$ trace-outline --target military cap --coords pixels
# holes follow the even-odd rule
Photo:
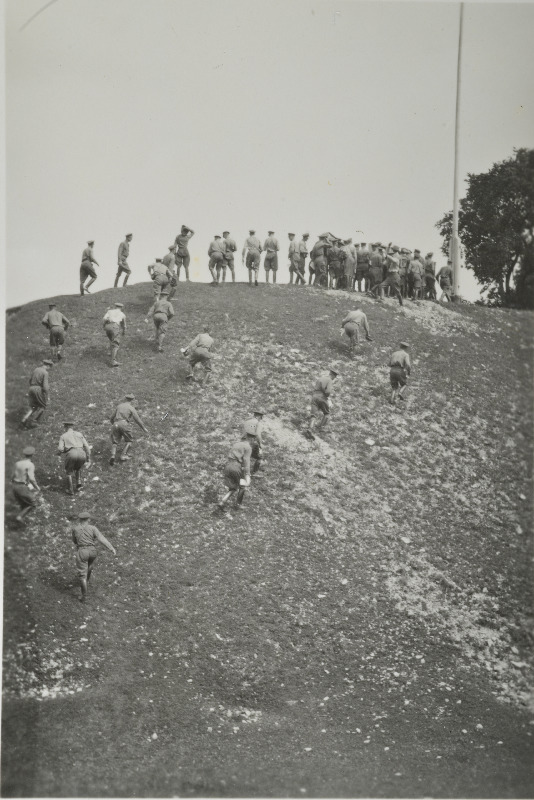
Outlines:
[[[405,248],[401,248],[400,252],[404,254],[406,254],[410,252],[409,250]]]
[[[48,359],[45,359],[42,361],[43,365],[52,366],[53,364],[53,362],[52,361]]]
[[[379,242],[372,243],[372,246],[375,247],[380,247],[381,245],[381,243],[380,242]]]
[[[400,346],[405,348],[409,348],[409,344],[405,342],[402,342],[401,341]]]
[[[328,368],[330,372],[332,372],[337,375],[340,374],[339,368],[338,366],[334,364],[330,364]]]
[[[162,258],[156,258],[155,261],[157,262],[161,262],[162,260]]]
[[[288,232],[288,236],[295,236],[295,234],[291,232]]]
[[[217,234],[213,237],[216,238],[214,239],[221,238],[221,236]]]
[[[393,245],[391,249],[392,249],[393,252],[399,252],[400,248],[397,245]]]
[[[426,255],[426,257],[430,257],[433,256],[433,252],[428,252]]]
[[[418,249],[415,249],[414,252],[415,253],[419,253],[422,252]]]
[[[175,246],[175,244],[171,244],[168,248],[170,250],[174,250]]]
[[[270,235],[275,233],[275,231],[271,230],[269,230],[268,233]]]
[[[127,237],[131,237],[134,235],[131,233],[127,233],[126,235],[126,239]]]
[[[319,235],[319,238],[326,238],[330,235],[327,233],[323,233]]]
[[[249,234],[254,234],[255,232],[255,230],[253,229],[249,229]]]
[[[125,305],[119,302],[116,302],[114,303],[115,307],[121,308],[125,307],[123,306]]]
[[[223,236],[224,234],[228,234],[231,232],[226,230],[224,231],[223,232]]]
[[[49,304],[49,308],[56,307],[57,304],[55,303],[49,303],[48,306]]]
[[[345,245],[352,244],[352,239],[351,237],[349,238],[344,240],[344,243]]]
[[[412,251],[406,248],[405,251],[406,254],[411,254],[412,252]]]
[[[255,415],[259,415],[263,416],[265,415],[265,411],[257,408],[253,410],[253,414]]]
[[[306,232],[302,234],[303,238],[309,238],[310,233]]]
[[[75,425],[74,421],[68,420],[69,421],[64,421],[63,424],[64,426],[68,426],[70,427]]]
[[[90,245],[94,244],[94,240],[87,240],[87,244]]]
[[[129,400],[133,400],[135,396],[132,394],[130,393],[125,395],[125,399]]]
[[[91,515],[89,512],[83,511],[78,514],[78,519],[88,519],[92,516]]]
[[[184,231],[185,231],[189,230],[187,226],[182,224],[181,226],[181,230]]]
[[[367,242],[363,241],[362,240],[361,245],[365,245],[366,243]]]
[[[28,446],[24,448],[22,452],[24,456],[30,456],[34,454],[35,452],[35,448],[31,446]]]

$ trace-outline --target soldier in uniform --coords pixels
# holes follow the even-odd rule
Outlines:
[[[424,265],[424,296],[430,300],[436,300],[435,278],[435,271],[436,263],[433,259],[433,252],[428,252],[425,258]]]
[[[179,280],[181,267],[183,264],[187,282],[190,280],[189,275],[190,253],[189,255],[188,244],[190,239],[194,234],[194,230],[182,224],[180,234],[177,235],[175,241],[177,273],[177,280]]]
[[[43,414],[49,402],[49,380],[48,371],[53,366],[53,362],[48,359],[42,360],[42,365],[33,370],[30,380],[30,388],[28,394],[30,409],[21,421],[22,427],[30,427],[33,422],[37,422]]]
[[[304,276],[300,270],[300,254],[298,242],[295,239],[295,233],[288,233],[289,243],[288,254],[289,262],[290,284],[293,284],[294,277],[296,274],[295,285],[299,284],[303,285],[305,284],[305,280]]]
[[[424,266],[419,254],[419,250],[414,250],[414,258],[410,259],[407,269],[410,285],[411,292],[410,297],[414,301],[422,297],[422,291],[424,271]]]
[[[209,270],[212,276],[212,285],[216,285],[219,283],[221,270],[223,270],[223,280],[225,280],[226,274],[226,266],[224,258],[226,247],[224,240],[222,240],[220,235],[215,235],[209,246],[208,253],[209,259]]]
[[[114,287],[117,288],[120,276],[124,271],[125,275],[123,285],[126,286],[129,277],[131,273],[131,270],[127,262],[129,251],[130,243],[133,237],[134,236],[130,233],[126,235],[126,236],[124,241],[120,243],[118,250],[118,270],[115,278]]]
[[[255,435],[251,433],[246,433],[242,439],[232,446],[230,451],[224,473],[224,478],[228,491],[224,496],[219,504],[219,508],[223,510],[226,504],[232,495],[237,491],[236,507],[240,507],[243,500],[246,487],[250,486],[251,474],[251,469],[250,462]]]
[[[363,291],[368,291],[370,287],[369,284],[369,276],[370,254],[365,242],[361,242],[361,246],[357,253],[356,277],[356,281],[358,285],[358,291],[362,292],[362,281],[364,286]]]
[[[264,267],[266,275],[266,283],[269,283],[269,272],[272,271],[273,283],[276,283],[276,277],[278,266],[278,257],[279,245],[278,241],[274,236],[274,231],[268,231],[268,236],[264,243],[263,247],[265,252]]]
[[[263,456],[262,422],[265,411],[261,410],[253,410],[253,417],[245,421],[243,428],[243,436],[250,433],[254,438],[251,444],[252,448],[251,456],[254,461],[251,471],[252,475],[256,474],[260,468]]]
[[[251,229],[249,231],[249,236],[246,240],[242,252],[242,263],[245,263],[245,256],[246,258],[246,265],[249,275],[249,285],[252,285],[252,276],[254,271],[254,285],[258,287],[258,277],[262,248],[260,241],[255,235],[255,230]]]
[[[225,252],[224,256],[226,264],[231,273],[232,277],[232,282],[235,282],[234,254],[237,250],[236,242],[230,237],[230,231],[223,231],[223,237],[225,245]]]
[[[339,285],[340,277],[343,273],[344,253],[339,246],[341,244],[342,240],[334,238],[331,246],[329,249],[327,258],[328,262],[329,288],[340,288]]]
[[[399,246],[393,245],[390,253],[389,246],[386,255],[387,274],[386,279],[372,289],[369,294],[376,297],[378,292],[383,296],[384,289],[390,287],[394,295],[397,296],[400,305],[404,305],[400,289],[399,264]]]
[[[328,238],[328,234],[325,233],[320,235],[317,242],[313,246],[310,256],[314,266],[315,277],[314,278],[314,285],[326,286],[328,281],[327,272],[327,258],[329,247]]]
[[[366,314],[362,310],[359,303],[356,303],[357,309],[348,312],[341,324],[342,335],[345,334],[349,337],[349,346],[351,357],[354,355],[355,346],[360,344],[360,336],[362,327],[367,341],[372,341],[370,334],[369,326]]]
[[[103,318],[103,326],[107,337],[110,343],[110,351],[111,367],[119,366],[117,359],[117,353],[120,345],[119,336],[124,337],[126,330],[126,319],[123,311],[124,305],[117,301],[112,308],[108,309]]]
[[[87,511],[78,513],[78,522],[72,525],[68,530],[77,549],[76,554],[76,570],[80,581],[81,591],[80,602],[86,603],[88,582],[91,576],[97,554],[96,543],[100,542],[116,556],[116,551],[114,547],[98,529],[89,523],[90,515]]]
[[[112,425],[111,438],[112,444],[111,455],[109,463],[112,467],[115,462],[117,448],[123,439],[125,444],[119,460],[122,462],[129,460],[128,452],[133,441],[133,433],[132,422],[135,422],[148,435],[148,431],[142,422],[134,406],[134,394],[127,394],[124,401],[119,403],[110,419]]]
[[[409,346],[406,342],[400,342],[400,349],[393,352],[390,359],[390,380],[392,391],[390,402],[396,404],[397,399],[405,400],[403,395],[407,382],[407,376],[411,371],[411,365],[408,352]]]
[[[352,243],[352,238],[344,240],[342,249],[345,254],[343,282],[343,288],[348,291],[352,291],[357,260],[357,256],[356,249]]]
[[[65,471],[67,475],[69,494],[74,496],[73,473],[76,480],[75,490],[81,490],[83,486],[81,472],[84,465],[90,466],[91,462],[91,449],[87,441],[81,432],[74,430],[74,421],[67,421],[63,423],[66,431],[60,436],[58,447],[58,455],[65,455]]]
[[[408,272],[408,268],[411,258],[411,251],[406,248],[401,248],[399,252],[399,267],[400,289],[402,297],[405,298],[410,295],[411,278]]]
[[[64,341],[64,335],[70,324],[69,320],[60,312],[58,311],[55,303],[49,303],[49,310],[42,319],[42,325],[49,330],[49,340],[52,358],[56,355],[58,360],[63,359],[62,348]]]
[[[153,281],[153,288],[155,300],[159,299],[162,290],[165,289],[173,277],[173,274],[169,268],[163,264],[162,258],[156,258],[154,263],[148,266],[147,269]]]
[[[305,267],[306,259],[308,256],[308,245],[309,233],[304,233],[301,240],[298,244],[298,248],[300,259],[299,268],[300,266],[300,273],[305,277]],[[305,284],[305,278],[304,281]]]
[[[436,276],[444,295],[450,303],[452,299],[453,269],[452,268],[452,261],[449,259],[446,266],[442,267]]]
[[[86,290],[89,294],[89,288],[95,281],[97,277],[93,264],[99,265],[93,255],[93,250],[94,240],[88,240],[87,245],[82,254],[82,258],[80,268],[80,294],[83,296]],[[85,284],[87,277],[90,277],[89,283]]]
[[[316,417],[321,416],[317,427],[320,428],[324,427],[329,416],[332,404],[330,399],[334,382],[338,376],[340,370],[334,365],[330,365],[328,372],[322,373],[316,381],[313,389],[311,401],[311,411],[307,430],[305,432],[308,438],[315,439],[313,431],[316,424]]]
[[[35,479],[35,468],[33,463],[34,447],[28,446],[23,449],[23,458],[15,463],[11,479],[13,486],[13,491],[15,499],[19,505],[21,512],[16,518],[17,522],[22,522],[25,516],[33,510],[37,506],[37,501],[34,489],[37,494],[41,491]]]
[[[162,258],[162,263],[172,275],[169,281],[169,286],[170,286],[168,298],[170,300],[173,298],[176,292],[177,283],[176,270],[176,266],[175,245],[173,244],[168,247],[169,252]]]
[[[153,317],[155,329],[155,339],[158,352],[163,352],[163,344],[167,330],[168,323],[174,315],[174,310],[172,304],[168,301],[169,292],[165,290],[161,292],[160,297],[152,306],[147,313],[147,323],[149,315]]]
[[[380,283],[383,281],[383,257],[379,251],[380,244],[378,242],[371,245],[372,249],[370,257],[369,276],[370,288],[371,290]]]
[[[203,366],[205,373],[204,383],[206,381],[211,370],[211,349],[214,343],[213,339],[210,335],[210,325],[205,325],[202,333],[196,336],[182,352],[184,356],[188,357],[189,361],[189,374],[185,377],[189,380],[193,380],[193,373],[195,365],[199,363]]]

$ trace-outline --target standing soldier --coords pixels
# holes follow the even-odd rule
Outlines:
[[[361,286],[363,281],[364,288],[363,291],[369,291],[369,279],[370,253],[365,242],[361,242],[361,246],[357,253],[356,279],[358,286],[358,291],[361,292],[362,290]]]
[[[449,259],[446,266],[442,267],[436,276],[444,295],[450,303],[452,299],[452,290],[453,276],[452,261]]]
[[[52,360],[44,359],[41,366],[35,368],[30,379],[30,387],[28,395],[29,399],[30,409],[22,420],[23,427],[30,427],[30,423],[37,422],[43,414],[49,402],[49,380],[48,371],[53,365]]]
[[[436,300],[435,278],[435,271],[436,263],[433,259],[433,252],[428,252],[425,258],[424,265],[424,295],[430,300]]]
[[[214,341],[210,335],[210,327],[205,325],[202,333],[196,336],[182,352],[184,356],[189,357],[189,374],[185,377],[189,380],[193,380],[193,373],[195,365],[199,362],[203,367],[206,374],[204,381],[206,381],[211,370],[211,351]]]
[[[33,490],[38,493],[41,491],[35,479],[35,468],[33,462],[33,456],[35,452],[35,448],[28,446],[23,449],[23,453],[24,458],[15,463],[12,475],[13,490],[14,496],[21,509],[20,513],[16,518],[17,522],[22,522],[25,516],[34,509],[37,503],[36,497]]]
[[[339,245],[342,241],[338,239],[334,239],[328,253],[328,264],[329,284],[329,288],[338,288],[338,284],[341,271],[342,259],[342,251]]]
[[[311,261],[313,262],[315,274],[314,281],[314,285],[325,286],[327,283],[327,256],[329,248],[328,239],[328,234],[325,233],[319,236],[318,240],[314,245],[311,252]]]
[[[155,262],[147,267],[147,269],[153,281],[153,287],[155,300],[158,300],[162,290],[166,288],[173,276],[173,274],[169,268],[163,264],[162,258],[156,258]]]
[[[278,258],[279,244],[277,240],[274,236],[274,231],[268,231],[268,236],[263,246],[265,253],[264,267],[266,275],[266,283],[269,283],[269,271],[272,271],[273,283],[276,283],[276,277],[278,266]]]
[[[412,252],[406,248],[401,248],[399,254],[399,267],[400,289],[402,297],[405,298],[411,295],[411,276],[409,273],[408,269],[411,259]]]
[[[155,339],[158,352],[163,352],[163,343],[167,330],[168,323],[174,315],[174,310],[172,304],[168,301],[169,292],[165,290],[161,292],[160,297],[152,306],[147,313],[147,318],[152,315],[155,328]],[[144,321],[148,322],[148,318]]]
[[[306,259],[308,256],[308,245],[309,233],[304,233],[301,240],[298,244],[298,249],[300,257],[300,262],[299,266],[301,275],[305,277],[305,267]],[[306,283],[304,278],[304,284]]]
[[[112,444],[111,455],[109,463],[112,467],[115,462],[117,447],[123,439],[125,444],[119,460],[122,462],[129,460],[128,452],[133,441],[133,433],[132,422],[134,422],[148,435],[148,431],[142,422],[134,406],[134,394],[127,394],[124,400],[118,404],[110,420],[112,424],[111,440]]]
[[[235,242],[229,235],[230,231],[223,231],[223,237],[225,245],[225,252],[224,256],[226,264],[230,271],[232,276],[232,282],[236,282],[235,281],[234,253],[238,250]]]
[[[123,286],[126,286],[129,277],[131,273],[131,270],[127,262],[127,259],[129,255],[129,251],[130,243],[133,237],[134,236],[130,233],[126,235],[126,236],[124,241],[120,243],[118,250],[118,270],[115,278],[114,287],[117,288],[121,273],[125,273],[123,284]]]
[[[83,297],[85,291],[89,292],[89,288],[95,281],[97,277],[93,264],[99,265],[93,255],[93,250],[94,240],[88,240],[87,245],[82,254],[82,259],[80,267],[80,293]],[[89,275],[90,279],[89,281],[85,286],[85,281]]]
[[[411,298],[414,301],[422,297],[422,291],[424,271],[424,266],[419,256],[417,255],[420,251],[416,250],[414,252],[414,258],[410,260],[407,268],[409,280],[410,280]]]
[[[64,335],[70,324],[69,320],[60,312],[58,311],[55,303],[49,303],[49,310],[42,320],[42,324],[49,330],[49,340],[52,358],[56,355],[58,360],[63,359],[62,348],[64,341]]]
[[[349,346],[351,357],[354,355],[355,346],[360,343],[360,325],[363,329],[367,341],[372,341],[370,334],[368,321],[366,315],[360,307],[360,303],[356,303],[357,309],[348,312],[341,324],[342,335],[345,334],[349,337]]]
[[[313,432],[316,422],[316,415],[322,415],[317,427],[322,428],[326,424],[332,405],[330,397],[333,388],[333,384],[339,374],[339,370],[335,365],[331,365],[328,371],[320,375],[315,383],[311,400],[311,412],[309,420],[308,428],[304,433],[311,439],[315,438]]]
[[[370,294],[376,298],[379,291],[382,298],[384,289],[390,287],[392,292],[398,298],[400,306],[404,303],[400,291],[399,262],[399,247],[395,245],[389,250],[389,245],[386,254],[386,260],[387,274],[386,279],[374,287]]]
[[[82,489],[83,485],[81,477],[81,470],[86,463],[88,468],[91,463],[91,448],[82,433],[74,430],[74,421],[67,421],[63,423],[66,431],[61,435],[58,446],[58,455],[65,454],[65,471],[67,475],[69,494],[74,496],[74,488],[72,474],[76,479],[76,490]]]
[[[350,238],[346,240],[345,239],[343,244],[342,249],[345,254],[344,268],[343,283],[343,287],[348,291],[352,291],[357,257],[356,249],[352,243],[352,238]]]
[[[123,311],[124,305],[117,301],[112,308],[108,309],[103,318],[103,326],[108,339],[110,343],[110,351],[111,367],[119,366],[119,362],[116,359],[119,346],[119,335],[125,336],[126,328],[126,319]]]
[[[252,450],[250,456],[255,460],[251,472],[252,476],[260,469],[263,456],[262,445],[262,422],[265,411],[261,410],[253,410],[253,417],[245,421],[243,425],[243,436],[249,434],[254,437],[251,443]]]
[[[252,285],[252,274],[254,271],[254,285],[258,287],[258,274],[262,249],[260,241],[255,235],[255,230],[249,229],[249,236],[245,242],[242,253],[242,262],[245,263],[245,255],[246,257],[246,265],[249,275],[249,285]]]
[[[401,342],[399,350],[392,353],[390,360],[390,380],[392,391],[390,402],[395,405],[397,398],[401,400],[406,401],[403,395],[407,382],[407,376],[411,371],[411,365],[408,352],[409,346],[406,342]]]
[[[177,273],[177,281],[180,277],[180,271],[182,264],[184,268],[186,279],[189,282],[189,272],[190,256],[188,248],[189,239],[194,235],[194,230],[182,224],[180,234],[177,235],[175,240]]]
[[[289,244],[288,253],[289,262],[290,284],[293,284],[294,276],[295,272],[300,273],[300,254],[298,250],[298,244],[295,240],[295,233],[288,233]],[[298,276],[294,283],[298,284]]]
[[[225,280],[226,272],[224,257],[226,250],[226,246],[220,235],[215,235],[213,240],[210,244],[208,251],[209,261],[209,269],[213,279],[212,285],[217,285],[219,282],[221,270],[223,270],[223,281]]]
[[[170,300],[175,295],[177,286],[176,269],[175,245],[173,244],[168,247],[169,252],[162,258],[162,263],[172,275],[169,281],[170,286],[168,299]]]
[[[383,257],[379,251],[379,242],[372,244],[372,251],[370,257],[369,278],[371,290],[380,283],[383,281]]]
[[[68,530],[77,549],[76,556],[76,568],[78,576],[80,580],[81,592],[80,602],[85,603],[87,594],[87,585],[93,570],[94,562],[97,556],[96,543],[100,542],[116,556],[116,551],[114,547],[98,529],[89,523],[90,515],[87,511],[78,513],[78,522],[71,526]]]
[[[224,478],[228,491],[218,505],[221,510],[223,510],[227,502],[237,490],[236,507],[240,507],[245,493],[245,488],[249,486],[251,477],[250,472],[250,462],[255,435],[250,433],[245,433],[244,437],[232,447],[228,456],[228,460],[224,472]]]

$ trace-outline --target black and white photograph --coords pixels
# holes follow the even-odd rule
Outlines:
[[[4,63],[1,251],[5,290],[4,549],[3,553],[1,797],[10,798],[533,798],[534,794],[533,346],[534,341],[534,2],[443,2],[399,0],[5,0],[0,5]]]

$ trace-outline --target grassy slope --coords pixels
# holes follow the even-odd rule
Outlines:
[[[31,370],[48,349],[41,321],[47,301],[30,304],[8,318],[7,467],[27,443],[35,444],[37,472],[46,500],[23,530],[16,525],[9,490],[6,510],[3,761],[4,795],[457,796],[531,796],[532,728],[526,702],[529,647],[532,641],[531,540],[531,316],[462,306],[450,311],[426,304],[402,312],[396,304],[364,302],[375,341],[349,363],[338,325],[351,303],[345,294],[269,287],[181,285],[164,356],[155,353],[143,320],[152,293],[148,284],[86,296],[57,298],[59,308],[75,323],[69,332],[65,361],[51,370],[51,405],[44,425],[29,434],[17,430]],[[258,402],[268,409],[265,479],[255,482],[242,511],[220,515],[214,508],[226,454],[250,408]],[[101,530],[117,546],[117,559],[102,548],[86,608],[76,601],[73,548],[64,533],[68,518],[84,507],[92,511]],[[83,499],[66,497],[61,461],[54,455],[63,419],[72,413],[91,444],[95,461]],[[299,434],[316,371],[332,360],[347,364],[335,396],[330,433],[314,445]],[[109,468],[109,415],[126,390],[133,390],[152,437],[137,437],[130,463]],[[205,388],[184,384],[185,362],[175,354],[209,320],[217,345],[214,380]],[[411,343],[415,370],[405,409],[393,410],[387,401],[389,349],[403,337]],[[121,296],[130,324],[117,371],[108,368],[101,318],[109,303]]]

